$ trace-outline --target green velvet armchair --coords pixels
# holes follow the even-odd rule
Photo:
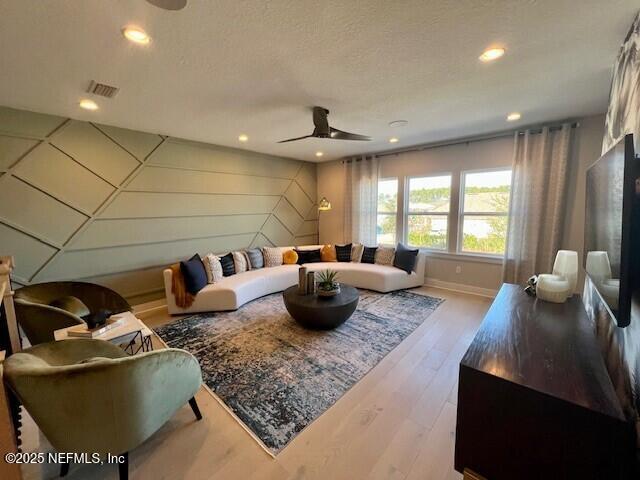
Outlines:
[[[4,363],[4,375],[6,383],[26,409],[55,449],[60,452],[123,455],[125,460],[120,466],[120,480],[126,479],[128,474],[128,453],[152,435],[180,408],[188,402],[198,420],[202,419],[194,396],[201,384],[201,371],[198,361],[187,351],[176,349],[163,349],[131,356],[107,341],[88,339],[69,339],[35,346],[10,356]],[[67,475],[69,464],[62,464],[61,476]]]
[[[14,300],[17,320],[32,346],[54,340],[54,331],[60,329],[84,323],[81,317],[89,313],[95,313],[103,309],[110,310],[113,314],[131,310],[129,303],[117,293],[106,287],[90,283],[67,281],[63,282],[51,282],[29,285],[16,290]],[[71,308],[60,304],[60,300],[68,299],[74,297],[82,302],[83,307],[71,304]]]

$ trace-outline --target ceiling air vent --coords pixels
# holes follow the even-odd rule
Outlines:
[[[119,88],[112,86],[96,82],[96,81],[92,80],[86,92],[93,94],[102,96],[108,98],[112,98],[119,92]]]

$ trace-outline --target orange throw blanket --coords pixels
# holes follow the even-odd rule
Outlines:
[[[195,296],[189,293],[186,289],[184,278],[180,268],[180,263],[169,266],[172,272],[172,282],[171,291],[175,299],[176,305],[181,308],[187,308],[191,306],[195,300]]]

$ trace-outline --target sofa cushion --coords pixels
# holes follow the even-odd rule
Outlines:
[[[272,267],[279,266],[283,264],[283,253],[284,253],[282,249],[278,247],[263,247],[262,252],[263,252],[265,267]]]
[[[250,249],[245,251],[249,260],[252,269],[260,269],[264,267],[264,258],[262,252],[259,248]]]
[[[288,250],[284,252],[283,257],[283,264],[290,265],[298,263],[299,257],[298,253],[294,250]]]
[[[193,295],[196,295],[201,289],[207,285],[207,277],[204,265],[199,254],[196,254],[188,260],[180,262],[180,268],[184,278],[186,290]]]
[[[383,292],[415,287],[424,283],[424,275],[419,276],[413,271],[409,276],[404,271],[390,265],[385,265],[350,262],[338,262],[330,266],[331,270],[337,271],[337,282],[342,283],[360,288]],[[305,265],[309,270],[316,272],[326,270],[327,266],[323,263],[313,263]]]
[[[415,267],[417,257],[419,250],[417,249],[409,249],[399,242],[397,245],[393,262],[393,266],[402,270],[410,274]]]
[[[219,257],[211,253],[208,253],[203,260],[203,262],[207,276],[208,283],[215,283],[221,280],[223,276],[222,265],[221,265]]]
[[[350,262],[352,253],[352,244],[350,243],[345,245],[335,245],[337,261],[340,262]]]
[[[324,262],[336,262],[337,260],[335,248],[333,245],[328,244],[322,246],[320,254],[321,256],[321,261]]]
[[[364,245],[360,244],[354,244],[352,247],[351,257],[351,261],[354,262],[360,262],[361,260],[364,248]]]
[[[247,260],[243,252],[239,251],[231,252],[234,264],[235,273],[241,273],[249,270]]]
[[[232,252],[219,258],[222,266],[223,272],[223,276],[227,277],[235,274],[235,266]]]
[[[49,303],[50,306],[58,308],[66,311],[70,313],[79,317],[83,317],[90,314],[89,308],[78,298],[74,296],[65,296],[54,300]]]
[[[307,250],[302,250],[296,249],[295,251],[298,256],[297,263],[300,265],[308,263],[317,262],[321,262],[321,249]]]
[[[375,256],[377,249],[377,247],[365,247],[364,246],[362,255],[360,261],[362,263],[366,263],[371,264],[375,263]]]
[[[395,248],[385,247],[378,247],[378,248],[375,254],[375,263],[382,265],[392,265],[394,257],[395,252]]]

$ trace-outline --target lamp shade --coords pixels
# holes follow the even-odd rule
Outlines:
[[[612,273],[608,253],[605,251],[591,251],[587,253],[586,268],[587,273],[598,286],[600,284],[605,280],[611,279]]]
[[[331,210],[331,203],[325,198],[327,197],[322,197],[322,198],[318,204],[318,210],[321,211],[326,211]]]
[[[570,292],[570,296],[575,289],[577,284],[578,272],[578,255],[576,251],[560,250],[557,253],[553,268],[553,274],[564,277],[569,283],[569,288]]]

